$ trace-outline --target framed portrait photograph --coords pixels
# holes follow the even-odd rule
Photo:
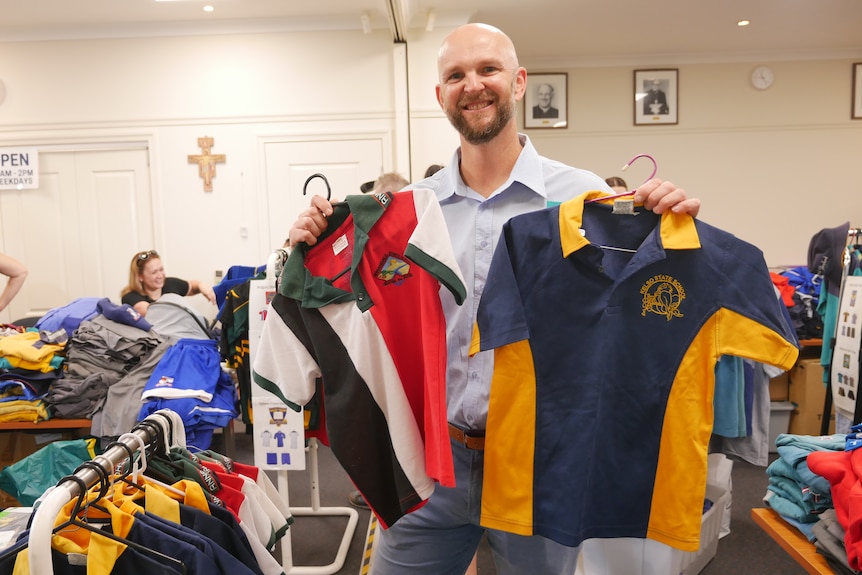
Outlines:
[[[853,64],[852,97],[851,119],[862,119],[862,62]]]
[[[634,70],[634,125],[665,124],[678,124],[678,69],[656,69],[654,70]]]
[[[524,99],[524,122],[525,128],[567,128],[567,73],[542,73],[529,75],[527,89]]]

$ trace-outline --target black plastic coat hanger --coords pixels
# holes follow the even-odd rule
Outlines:
[[[319,173],[315,173],[308,178],[305,183],[303,187],[303,195],[306,195],[308,185],[311,180],[315,178],[321,178],[325,182],[327,190],[327,195],[326,197],[328,201],[331,201],[331,189],[329,183],[327,179],[323,174]],[[327,279],[333,283],[352,269],[348,266],[343,270],[333,277]]]
[[[141,429],[146,430],[150,435],[149,445],[153,446],[152,455],[164,452],[164,435],[165,430],[160,424],[153,420],[149,419],[145,419],[140,421],[132,428],[132,432]]]
[[[327,179],[323,174],[319,173],[315,173],[308,178],[305,182],[303,188],[303,195],[306,195],[308,186],[311,181],[316,178],[321,178],[324,182],[326,186],[327,192],[326,198],[331,201],[331,189],[329,183]]]
[[[161,561],[165,562],[183,574],[187,574],[186,567],[182,561],[153,549],[121,537],[109,531],[96,527],[85,521],[78,519],[77,515],[80,511],[88,490],[85,481],[76,475],[70,475],[59,479],[58,486],[67,481],[72,481],[78,484],[80,490],[69,519],[54,528],[53,532],[57,533],[69,526],[75,526],[100,535],[117,542],[121,543]]]
[[[105,497],[109,490],[111,481],[109,473],[103,466],[92,460],[90,460],[82,463],[74,470],[73,475],[77,477],[78,472],[84,469],[91,469],[96,472],[99,477],[99,490],[98,499]]]

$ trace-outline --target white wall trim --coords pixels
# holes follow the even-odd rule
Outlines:
[[[137,120],[124,120],[108,122],[64,123],[51,122],[44,124],[18,124],[6,123],[0,127],[0,141],[5,141],[19,132],[30,134],[34,132],[50,130],[49,134],[59,130],[80,132],[86,130],[121,130],[133,128],[160,127],[178,127],[204,125],[209,126],[245,124],[275,124],[279,123],[308,124],[339,122],[372,121],[384,120],[391,122],[395,116],[394,111],[388,110],[377,113],[353,113],[293,114],[262,116],[191,117],[181,118],[157,118]],[[11,136],[6,136],[8,132]]]

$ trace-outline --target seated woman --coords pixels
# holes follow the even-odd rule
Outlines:
[[[130,263],[129,284],[121,291],[121,300],[123,304],[128,304],[145,317],[149,305],[165,294],[171,293],[187,296],[201,294],[211,303],[215,304],[216,298],[212,287],[197,280],[191,280],[187,281],[176,277],[166,277],[165,270],[158,253],[152,249],[135,254]]]

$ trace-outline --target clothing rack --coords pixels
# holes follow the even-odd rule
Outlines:
[[[82,481],[62,481],[48,490],[37,502],[30,529],[29,544],[30,575],[42,575],[53,572],[51,545],[52,532],[57,516],[66,504],[82,495],[81,485],[85,485],[89,488],[95,485],[101,480],[102,475],[90,466],[75,471],[74,476]],[[164,430],[164,421],[161,416],[157,417],[153,414],[145,419],[149,424],[139,423],[128,433],[123,435],[102,454],[97,456],[91,461],[97,465],[108,475],[113,474],[115,467],[126,459],[143,445],[148,450],[154,447],[162,439],[154,429]]]
[[[836,321],[835,332],[831,341],[831,350],[826,381],[826,390],[820,434],[825,435],[829,434],[830,416],[833,408],[832,385],[832,368],[834,360],[834,350],[840,322]],[[846,279],[849,274],[851,249],[862,243],[862,228],[849,227],[847,234],[847,244],[842,253],[842,276],[838,299],[840,305],[843,299]],[[852,423],[857,424],[862,422],[862,397],[857,393]],[[862,356],[862,349],[859,354]]]

